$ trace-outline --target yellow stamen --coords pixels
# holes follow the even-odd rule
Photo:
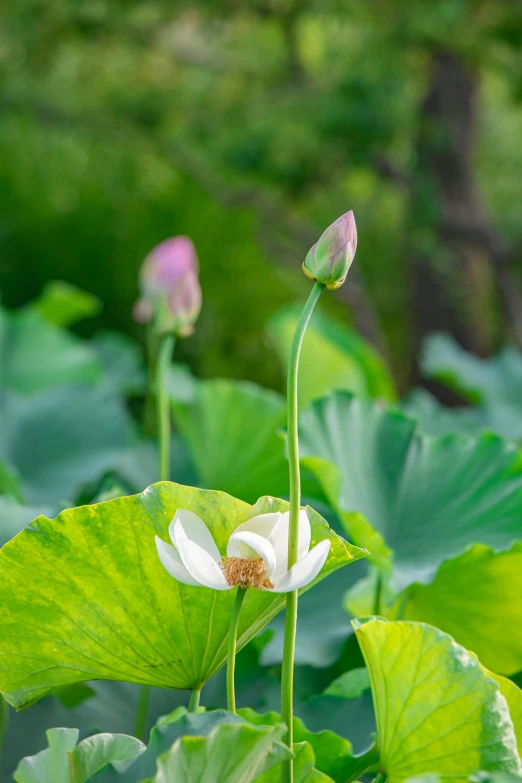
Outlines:
[[[221,566],[225,577],[230,586],[239,586],[245,588],[249,586],[258,589],[264,588],[273,589],[273,584],[266,576],[267,567],[265,561],[261,559],[252,559],[236,557],[223,558]]]

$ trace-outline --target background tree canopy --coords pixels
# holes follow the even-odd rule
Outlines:
[[[200,374],[246,377],[277,387],[281,382],[278,361],[264,330],[269,316],[285,302],[301,299],[308,286],[299,269],[306,251],[333,218],[353,207],[361,241],[350,283],[321,305],[354,322],[391,362],[400,387],[406,388],[415,375],[419,341],[432,330],[450,330],[466,349],[488,356],[507,341],[522,344],[520,180],[522,161],[522,3],[518,0],[366,0],[268,0],[196,2],[77,0],[20,0],[3,6],[1,34],[0,195],[1,280],[3,303],[14,308],[38,295],[48,279],[64,279],[100,296],[105,310],[82,329],[105,326],[138,332],[131,319],[138,267],[149,248],[168,235],[185,232],[193,237],[201,259],[205,309],[196,334],[180,351]]]

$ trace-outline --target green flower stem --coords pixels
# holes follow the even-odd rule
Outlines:
[[[170,480],[170,441],[171,429],[170,404],[166,381],[168,369],[170,365],[175,344],[175,339],[171,334],[163,337],[158,356],[156,375],[157,415],[159,443],[159,481]]]
[[[194,713],[198,711],[200,702],[201,689],[194,688],[196,689],[191,690],[188,708],[188,713]]]
[[[234,605],[232,612],[229,631],[228,646],[227,673],[226,679],[227,691],[227,707],[230,712],[236,713],[235,690],[235,663],[237,644],[237,634],[241,609],[246,593],[246,589],[238,587]]]
[[[315,282],[304,308],[297,326],[292,343],[289,357],[287,387],[288,423],[288,449],[290,492],[290,508],[288,562],[289,569],[298,561],[298,524],[301,498],[298,435],[298,371],[299,359],[305,331],[315,306],[324,287],[321,283]],[[291,748],[293,747],[293,683],[298,593],[295,591],[287,595],[284,646],[282,668],[282,681],[281,690],[282,706],[281,710],[282,720],[287,726],[286,744]],[[281,763],[281,783],[293,783],[293,759]]]
[[[159,442],[159,480],[170,480],[170,439],[171,431],[170,404],[166,382],[167,372],[171,362],[175,344],[175,338],[171,335],[167,335],[162,338],[157,358],[156,369],[156,381],[155,388],[156,396],[157,430]],[[148,715],[150,691],[150,686],[141,685],[136,721],[136,729],[135,733],[138,738],[143,739]],[[152,354],[153,342],[152,333],[149,333],[149,370],[153,367],[154,361]]]
[[[146,685],[141,685],[136,718],[135,735],[138,739],[144,740],[148,715],[150,686]]]
[[[146,435],[153,437],[157,434],[156,413],[156,404],[155,385],[158,344],[158,339],[151,325],[149,324],[146,331],[146,344],[147,366],[148,381],[145,400],[143,420],[143,427]]]
[[[380,570],[377,575],[376,581],[376,585],[374,599],[373,614],[379,617],[381,610],[382,591],[383,583],[383,578]]]

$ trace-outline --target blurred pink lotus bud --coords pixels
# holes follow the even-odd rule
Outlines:
[[[197,270],[189,269],[177,282],[172,288],[168,297],[168,304],[170,313],[176,317],[176,326],[175,330],[178,336],[189,336],[194,330],[194,325],[200,313],[202,302],[202,295],[201,288],[199,283]]]
[[[357,231],[353,211],[349,211],[329,226],[308,253],[302,267],[305,275],[309,278],[325,285],[327,289],[333,290],[341,286],[344,282],[355,255],[357,244]]]
[[[145,259],[140,272],[140,286],[141,296],[134,306],[133,314],[136,321],[143,323],[153,322],[155,329],[162,334],[173,333],[179,336],[185,336],[192,333],[201,308],[202,296],[198,276],[199,265],[194,245],[190,238],[183,236],[178,236],[166,240],[154,248]]]

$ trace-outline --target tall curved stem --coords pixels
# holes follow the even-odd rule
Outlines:
[[[306,329],[315,306],[324,287],[321,283],[315,282],[297,325],[290,351],[288,368],[287,391],[288,421],[288,449],[290,492],[290,510],[288,556],[288,567],[291,568],[298,560],[298,525],[301,496],[298,437],[298,370],[300,353]],[[293,748],[293,683],[297,613],[298,591],[287,594],[281,692],[282,704],[281,710],[282,720],[287,726],[286,744]],[[282,763],[281,783],[293,783],[293,760],[291,759]]]
[[[149,706],[150,686],[146,685],[141,685],[140,688],[135,727],[135,736],[139,739],[144,740],[146,731]]]
[[[226,681],[227,691],[227,705],[229,712],[236,713],[235,690],[235,663],[237,647],[237,634],[241,609],[246,593],[246,589],[238,586],[230,623],[228,643],[228,651]]]
[[[167,387],[167,372],[170,365],[175,344],[175,339],[171,334],[163,337],[158,356],[156,382],[157,412],[159,447],[159,481],[170,480],[170,440],[171,430],[170,405]]]
[[[157,359],[155,383],[158,445],[159,449],[159,481],[170,480],[170,443],[171,439],[170,412],[170,406],[167,385],[167,372],[172,359],[176,339],[171,335],[163,336]],[[150,693],[150,685],[141,685],[137,714],[135,734],[138,738],[143,739],[148,717]]]

